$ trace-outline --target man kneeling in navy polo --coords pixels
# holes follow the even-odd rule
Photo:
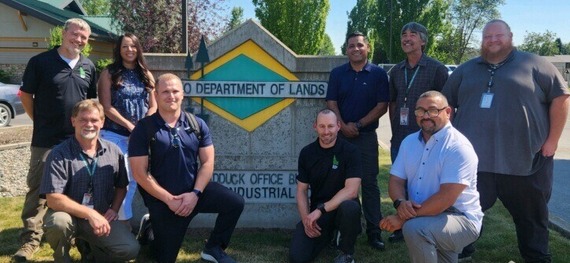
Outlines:
[[[158,112],[139,121],[129,139],[129,160],[134,177],[139,185],[145,204],[148,208],[154,236],[154,240],[151,245],[159,262],[175,262],[189,223],[199,213],[215,213],[219,214],[212,232],[201,254],[202,259],[212,262],[236,262],[224,252],[228,244],[244,206],[244,198],[218,183],[210,181],[213,175],[214,163],[214,147],[209,129],[202,119],[182,112],[181,105],[184,98],[181,80],[173,74],[164,74],[158,78],[155,91],[158,104]],[[198,158],[200,165],[198,169]]]

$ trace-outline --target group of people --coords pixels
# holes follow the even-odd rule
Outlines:
[[[463,63],[450,76],[444,64],[424,54],[429,32],[423,25],[411,21],[401,29],[401,47],[407,58],[393,67],[388,73],[368,61],[369,43],[364,35],[356,32],[348,36],[346,53],[350,61],[331,72],[326,98],[328,109],[319,112],[314,125],[319,138],[300,152],[297,182],[297,204],[301,220],[295,231],[290,248],[290,262],[310,262],[326,246],[332,242],[341,252],[334,262],[354,262],[355,236],[361,232],[357,186],[361,183],[363,208],[369,245],[383,250],[384,244],[380,236],[381,229],[392,232],[389,241],[405,240],[411,262],[457,262],[461,259],[469,259],[474,252],[474,243],[482,233],[483,214],[499,198],[511,215],[516,228],[519,251],[525,262],[552,262],[548,246],[548,202],[552,191],[553,157],[568,115],[570,92],[559,71],[550,63],[539,56],[519,51],[513,45],[511,29],[505,21],[494,19],[484,25],[480,56]],[[388,193],[396,210],[395,214],[382,217],[378,200],[379,195],[376,177],[378,173],[378,147],[375,131],[378,127],[378,120],[388,109],[392,132],[391,149],[392,166],[390,173]]]
[[[520,253],[526,262],[551,262],[548,246],[548,203],[552,187],[553,157],[568,114],[570,92],[560,74],[552,64],[537,56],[516,50],[508,24],[501,20],[492,20],[485,25],[482,36],[481,55],[461,65],[449,76],[443,64],[425,54],[428,32],[423,25],[411,21],[401,29],[401,47],[407,58],[387,72],[367,60],[370,46],[365,35],[357,32],[348,36],[346,53],[350,62],[331,70],[326,99],[327,108],[318,112],[313,125],[318,138],[299,153],[296,201],[301,220],[294,231],[289,251],[290,262],[311,262],[322,249],[332,244],[341,251],[334,262],[354,262],[355,241],[361,232],[360,215],[363,210],[369,246],[383,251],[382,230],[393,232],[389,241],[405,240],[411,262],[455,262],[474,253],[473,243],[481,236],[483,213],[499,198],[511,214],[515,223]],[[31,58],[24,73],[21,94],[23,106],[34,123],[27,193],[22,214],[24,229],[20,237],[23,244],[13,257],[18,261],[29,260],[38,249],[43,235],[53,249],[55,262],[71,262],[69,251],[74,243],[84,259],[93,262],[127,261],[137,257],[140,247],[130,228],[131,206],[137,183],[152,222],[154,238],[151,244],[157,262],[175,262],[189,222],[199,213],[218,213],[215,225],[201,253],[203,259],[212,262],[235,262],[225,251],[244,207],[244,198],[212,180],[215,156],[210,130],[203,120],[182,110],[183,92],[181,79],[172,74],[163,74],[155,80],[146,64],[138,38],[132,34],[123,34],[115,44],[112,62],[97,79],[94,64],[80,53],[89,40],[90,26],[82,19],[69,19],[64,25],[62,45]],[[388,190],[397,214],[382,217],[380,205],[377,128],[379,120],[389,110],[392,131],[391,150],[392,165]]]
[[[212,262],[236,262],[224,252],[244,207],[244,199],[233,191],[210,180],[213,174],[215,154],[210,132],[204,121],[182,111],[183,93],[181,79],[172,74],[163,74],[155,81],[145,61],[141,44],[135,35],[128,33],[118,38],[113,51],[113,61],[97,78],[94,64],[80,53],[88,41],[91,32],[89,24],[80,18],[67,20],[64,26],[61,45],[31,58],[26,68],[21,89],[21,100],[27,113],[34,122],[30,166],[27,177],[28,191],[22,213],[24,228],[20,237],[22,245],[13,257],[17,262],[29,260],[38,249],[43,235],[52,248],[55,262],[72,262],[69,252],[73,244],[77,247],[84,262],[122,262],[135,259],[139,253],[140,245],[133,235],[129,220],[132,216],[132,201],[138,184],[151,220],[154,236],[151,245],[156,262],[175,262],[189,223],[198,213],[219,213],[215,226],[201,254],[202,259]]]

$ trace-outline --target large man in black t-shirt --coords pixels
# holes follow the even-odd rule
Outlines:
[[[30,165],[27,177],[28,190],[21,216],[24,228],[20,236],[23,246],[13,255],[16,261],[29,260],[38,249],[43,234],[42,227],[42,220],[46,210],[45,199],[39,199],[39,190],[45,159],[49,150],[74,133],[71,123],[71,112],[74,105],[81,100],[96,97],[96,73],[94,64],[87,58],[81,55],[81,51],[87,44],[91,31],[90,26],[83,20],[75,18],[66,21],[63,28],[61,45],[31,58],[24,73],[21,91],[21,98],[25,111],[33,121],[33,129]]]
[[[335,229],[339,232],[338,246],[342,253],[336,258],[334,262],[354,262],[353,256],[356,239],[361,230],[360,221],[360,204],[358,200],[358,191],[360,186],[362,169],[360,159],[360,153],[357,147],[337,137],[341,125],[334,111],[326,109],[318,112],[314,127],[318,135],[318,139],[301,150],[298,163],[297,190],[297,205],[301,220],[297,225],[290,245],[290,262],[307,262],[313,260],[318,254],[331,240]],[[309,188],[311,191],[309,203]]]

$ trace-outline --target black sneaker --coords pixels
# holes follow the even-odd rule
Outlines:
[[[94,260],[93,256],[91,252],[90,244],[86,241],[85,240],[76,238],[75,241],[75,245],[81,256],[81,262],[93,262]]]
[[[458,255],[458,262],[470,262],[472,259],[472,255],[473,255],[475,251],[475,247],[473,243],[470,244],[463,248],[462,252]]]
[[[395,230],[388,238],[389,242],[396,243],[396,242],[400,242],[404,240],[404,236],[403,235],[402,230]]]
[[[472,258],[470,254],[466,254],[460,253],[458,257],[458,262],[471,262],[472,260]]]
[[[143,245],[149,244],[150,242],[154,240],[154,236],[151,223],[149,216],[149,214],[145,214],[141,219],[138,233],[136,237],[136,238],[142,246]]]
[[[368,235],[368,241],[369,245],[375,249],[379,250],[383,250],[385,249],[385,245],[383,241],[380,233],[374,233]]]
[[[336,230],[334,230],[331,241],[330,246],[330,248],[335,249],[339,249],[340,244],[340,240],[341,236],[340,235],[340,231]]]
[[[235,263],[236,261],[226,254],[222,248],[218,246],[214,246],[216,247],[208,248],[204,248],[204,249],[201,253],[201,258],[206,261],[210,262],[219,263]]]

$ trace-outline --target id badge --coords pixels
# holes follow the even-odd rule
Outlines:
[[[82,204],[83,205],[88,207],[92,209],[94,208],[93,199],[93,197],[91,193],[85,193],[83,197]]]
[[[480,108],[490,108],[492,104],[494,93],[483,93],[481,99]]]
[[[79,69],[80,76],[81,78],[85,78],[86,76],[85,71],[81,66]]]
[[[405,125],[407,126],[408,124],[409,108],[405,107],[401,107],[403,108],[400,108],[400,125]]]

